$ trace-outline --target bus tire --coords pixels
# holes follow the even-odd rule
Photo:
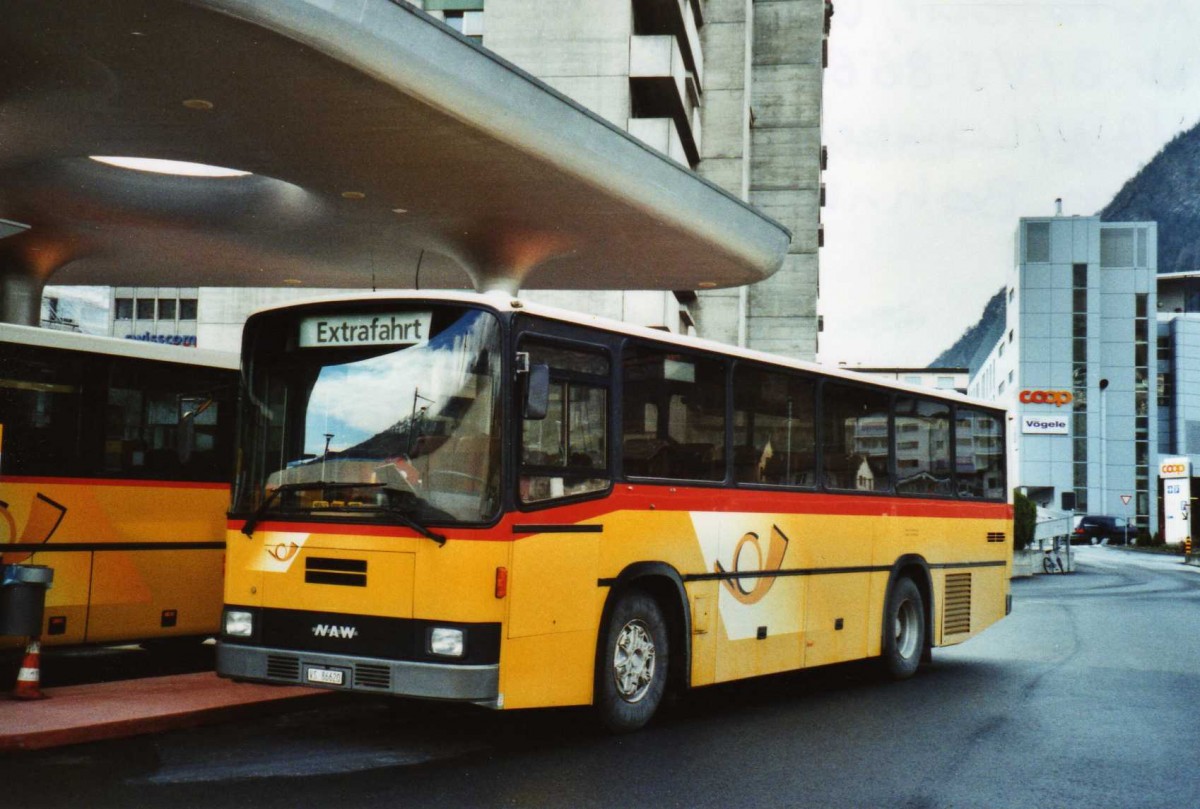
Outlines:
[[[925,611],[923,600],[920,590],[909,577],[898,578],[890,591],[886,603],[884,618],[883,659],[884,672],[892,678],[899,680],[906,679],[914,675],[918,669],[927,645]]]
[[[644,591],[632,590],[618,596],[604,629],[600,664],[597,671],[595,706],[602,724],[610,731],[620,733],[637,730],[649,722],[663,699],[669,670],[668,628],[659,604]]]

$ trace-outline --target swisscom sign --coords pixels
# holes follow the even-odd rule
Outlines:
[[[1022,432],[1026,434],[1069,435],[1069,421],[1067,415],[1047,414],[1043,411],[1036,413],[1022,413]],[[1018,398],[1022,404],[1052,404],[1057,408],[1072,401],[1074,396],[1068,391],[1038,391],[1022,390]]]

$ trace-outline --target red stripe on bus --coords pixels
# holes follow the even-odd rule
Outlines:
[[[4,475],[0,477],[0,482],[39,485],[68,485],[121,486],[171,488],[207,489],[216,490],[229,490],[231,484],[220,482],[185,481],[175,481],[143,479],[76,478]]]
[[[789,514],[846,516],[884,516],[967,519],[1012,519],[1012,508],[1008,503],[962,501],[795,492],[783,492],[633,484],[618,484],[607,498],[531,511],[507,513],[496,525],[481,528],[455,527],[448,529],[456,538],[487,541],[511,541],[532,532],[513,533],[513,525],[582,523],[616,512],[642,511]],[[417,533],[401,526],[262,520],[257,529],[282,532],[392,537],[420,537]],[[230,520],[229,530],[240,530],[245,520]]]

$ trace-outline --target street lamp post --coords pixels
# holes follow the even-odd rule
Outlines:
[[[1099,381],[1100,401],[1100,438],[1101,460],[1101,496],[1100,509],[1096,513],[1108,515],[1107,490],[1106,421],[1105,392],[1109,385],[1109,379],[1103,378]]]

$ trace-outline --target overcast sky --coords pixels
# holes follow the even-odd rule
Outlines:
[[[978,319],[988,298],[1004,284],[1013,263],[1013,239],[1018,217],[1052,215],[1056,196],[1064,199],[1064,214],[1094,215],[1173,136],[1200,121],[1200,0],[835,0],[829,67],[825,75],[823,139],[830,149],[819,305],[825,324],[819,357],[823,362],[877,365],[926,365]]]

